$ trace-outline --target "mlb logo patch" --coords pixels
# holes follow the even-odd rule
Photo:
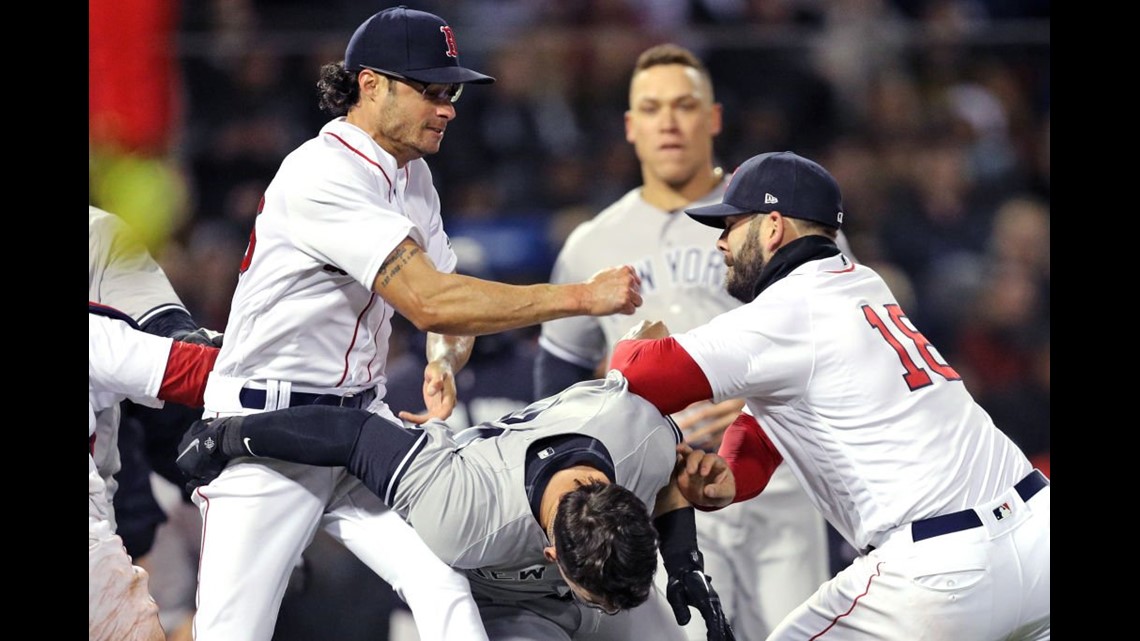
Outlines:
[[[1001,520],[1005,518],[1011,514],[1009,503],[1004,503],[991,510],[997,520]]]

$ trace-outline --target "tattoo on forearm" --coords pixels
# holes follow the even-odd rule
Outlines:
[[[390,282],[414,256],[421,252],[420,248],[416,246],[408,247],[401,246],[396,248],[380,267],[379,273],[382,277],[381,284],[385,288]]]

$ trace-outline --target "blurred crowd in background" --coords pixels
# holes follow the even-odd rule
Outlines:
[[[462,64],[496,77],[496,84],[465,89],[439,154],[427,158],[442,201],[443,218],[468,272],[516,283],[544,282],[563,239],[577,225],[640,183],[638,163],[622,129],[631,69],[638,53],[654,43],[672,41],[691,48],[707,62],[726,121],[715,150],[726,173],[757,152],[789,149],[819,161],[837,177],[843,189],[846,231],[856,260],[886,276],[906,313],[961,374],[971,392],[1047,474],[1049,445],[1050,15],[1046,0],[408,0],[403,4],[442,15],[454,29]],[[352,0],[231,0],[90,2],[90,203],[123,216],[142,233],[193,315],[205,326],[224,332],[236,276],[262,193],[285,155],[318,131],[328,117],[317,109],[316,81],[321,64],[339,60],[355,25],[392,2]],[[403,323],[408,351],[417,349],[414,329]],[[511,335],[520,344],[535,340],[535,328]]]

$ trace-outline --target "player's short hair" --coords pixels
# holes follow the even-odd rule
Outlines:
[[[640,605],[648,599],[658,558],[658,537],[647,506],[630,490],[619,485],[594,481],[580,486],[564,495],[559,501],[553,525],[554,540],[558,562],[565,576],[600,599],[608,607],[627,609]]]
[[[635,64],[631,79],[640,72],[656,66],[674,64],[690,67],[696,70],[709,86],[710,100],[714,100],[711,75],[703,62],[690,50],[674,43],[665,43],[651,46],[640,54]]]
[[[319,99],[319,108],[334,117],[338,117],[346,115],[351,107],[357,103],[360,97],[357,79],[358,72],[351,72],[346,69],[343,60],[335,63],[329,63],[322,66],[317,84]]]
[[[789,216],[785,216],[794,219],[802,234],[821,235],[833,240],[837,240],[839,228],[823,224],[811,220]]]

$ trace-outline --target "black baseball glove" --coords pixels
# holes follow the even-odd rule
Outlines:
[[[224,334],[202,327],[192,331],[177,332],[171,337],[176,340],[211,347],[221,348],[223,343]]]
[[[679,625],[685,626],[691,619],[690,607],[696,608],[705,620],[708,641],[735,641],[735,637],[725,615],[718,595],[711,585],[711,578],[704,573],[703,556],[697,546],[694,507],[686,507],[665,512],[653,521],[660,538],[660,552],[668,577],[666,595]]]
[[[668,577],[666,595],[679,625],[686,625],[691,619],[690,607],[696,608],[702,616],[706,625],[708,641],[735,641],[735,636],[725,615],[718,595],[711,585],[711,578],[703,572],[703,556],[698,550],[692,549],[681,558],[664,559]]]
[[[220,417],[195,421],[185,433],[178,446],[178,455],[175,462],[182,473],[187,479],[186,489],[191,492],[198,487],[209,483],[222,473],[230,458],[224,454],[223,449],[226,428],[233,426],[235,432],[240,433],[241,416]]]

